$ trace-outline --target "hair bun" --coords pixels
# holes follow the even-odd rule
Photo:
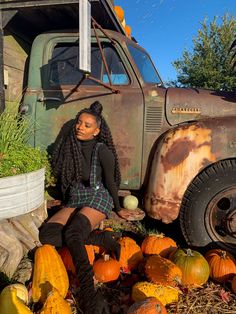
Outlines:
[[[101,103],[98,101],[96,101],[90,105],[90,110],[96,114],[96,115],[100,116],[102,112],[103,108]]]

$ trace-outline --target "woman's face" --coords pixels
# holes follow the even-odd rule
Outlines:
[[[89,140],[95,137],[100,131],[100,130],[97,125],[96,118],[92,115],[88,113],[82,113],[79,117],[77,122],[76,125],[76,135],[77,139],[82,140]]]

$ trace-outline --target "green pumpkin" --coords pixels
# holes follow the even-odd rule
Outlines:
[[[202,285],[207,282],[208,279],[210,274],[210,270],[208,262],[206,260],[202,254],[196,251],[189,249],[179,249],[173,253],[170,257],[171,261],[175,263],[182,271],[183,276],[182,279],[182,284],[186,286],[198,286]]]

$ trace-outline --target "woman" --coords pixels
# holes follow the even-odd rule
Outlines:
[[[120,174],[117,156],[109,127],[101,114],[102,110],[102,106],[99,102],[95,102],[88,108],[83,109],[78,113],[74,123],[67,137],[60,143],[54,155],[54,159],[53,168],[61,186],[62,192],[67,202],[66,206],[49,219],[40,229],[39,234],[39,238],[42,244],[48,243],[60,248],[64,242],[70,251],[76,268],[81,290],[80,297],[84,313],[103,313],[105,304],[98,295],[95,290],[93,278],[93,271],[88,259],[85,244],[91,244],[100,245],[109,250],[114,252],[117,259],[119,259],[120,247],[110,232],[98,233],[92,232],[105,218],[109,216],[113,208],[121,217],[126,218],[126,211],[120,208],[118,196],[118,187],[120,183]]]

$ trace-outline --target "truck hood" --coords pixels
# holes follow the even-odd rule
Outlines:
[[[218,92],[210,90],[199,89],[179,88],[168,88],[166,92],[166,118],[169,124],[172,125],[178,124],[187,121],[195,121],[200,119],[209,118],[232,116],[236,116],[236,92]]]

